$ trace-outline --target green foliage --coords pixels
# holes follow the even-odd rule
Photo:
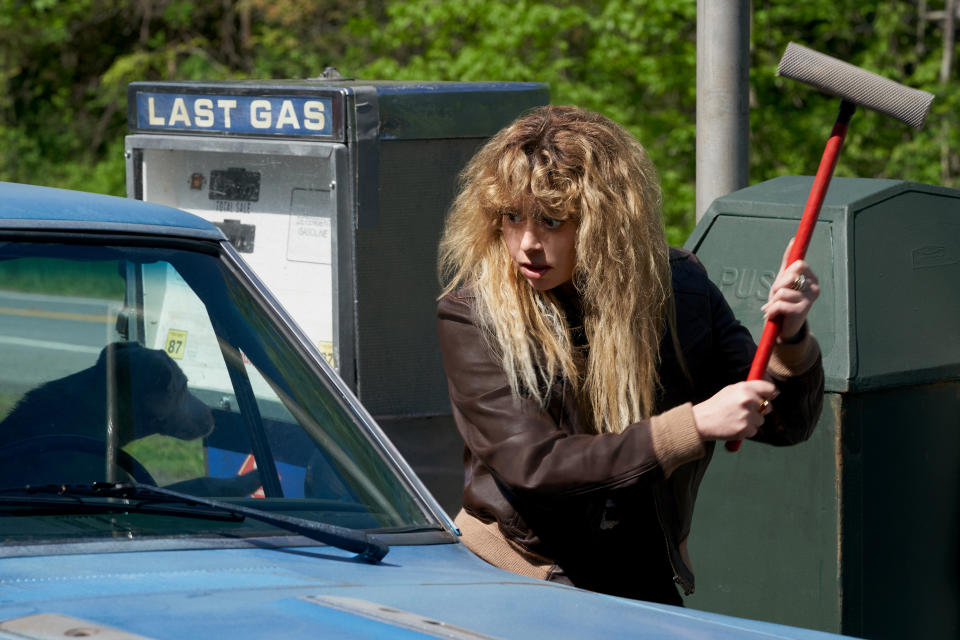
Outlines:
[[[960,163],[950,155],[960,141],[955,116],[960,85],[955,81],[945,86],[939,84],[942,30],[936,23],[923,20],[915,3],[878,0],[835,0],[829,3],[806,5],[807,9],[771,2],[755,2],[751,80],[751,178],[754,183],[784,174],[814,174],[840,102],[799,83],[774,76],[777,64],[789,40],[800,43],[896,81],[937,95],[924,129],[918,132],[887,117],[861,108],[854,117],[835,175],[877,178],[896,178],[957,187]]]
[[[0,392],[0,422],[4,419],[19,401],[21,394],[17,394],[2,392]]]
[[[57,185],[71,175],[83,180],[95,174],[70,165],[84,158],[85,147],[91,143],[102,149],[108,145],[112,112],[96,113],[85,105],[94,97],[95,79],[108,66],[113,42],[122,37],[122,30],[110,35],[98,28],[116,18],[118,3],[88,0],[69,2],[19,2],[15,0],[3,0],[0,4],[0,80],[3,84],[0,101],[0,178]]]
[[[381,80],[540,81],[550,84],[553,101],[600,111],[622,123],[644,143],[659,170],[664,190],[664,210],[671,243],[681,243],[693,226],[695,149],[696,7],[695,0],[458,0],[241,0],[211,3],[194,0],[0,0],[0,179],[86,189],[120,195],[124,193],[123,135],[126,129],[126,86],[130,81],[311,77],[334,65],[346,76]],[[872,112],[857,113],[836,174],[902,178],[957,187],[960,171],[960,135],[954,115],[960,106],[960,82],[939,83],[943,24],[921,17],[919,0],[809,0],[805,2],[752,1],[751,130],[751,182],[786,174],[813,174],[837,109],[836,101],[774,74],[786,43],[796,41],[902,83],[937,94],[927,126],[919,133]],[[927,0],[930,10],[943,9],[943,0]]]
[[[125,285],[117,270],[116,263],[111,261],[78,262],[71,260],[54,260],[46,258],[23,258],[14,260],[7,260],[0,262],[0,290],[50,294],[54,295],[98,298],[104,300],[122,301],[125,296]]]
[[[357,76],[411,80],[460,80],[539,81],[549,83],[553,103],[576,105],[601,112],[622,123],[644,143],[660,172],[665,194],[664,208],[670,241],[680,244],[692,227],[694,195],[693,174],[695,146],[695,3],[658,0],[608,0],[604,2],[492,2],[488,0],[464,0],[455,3],[432,0],[410,0],[386,5],[387,23],[378,26],[369,18],[358,18],[349,25],[356,36],[371,35],[364,48],[349,47],[345,57]]]
[[[160,486],[207,475],[203,442],[200,438],[188,442],[159,434],[155,434],[129,443],[123,449],[144,465]]]

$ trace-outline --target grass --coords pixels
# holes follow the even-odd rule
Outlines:
[[[152,435],[130,443],[123,449],[144,465],[160,486],[181,480],[190,479],[207,475],[205,456],[202,439],[186,441],[167,436]],[[0,422],[6,417],[22,395],[0,392]]]
[[[159,485],[163,485],[207,475],[204,449],[202,439],[186,441],[171,437],[156,434],[131,442],[123,449],[144,465]]]
[[[130,443],[123,449],[144,465],[160,486],[181,480],[190,479],[207,475],[206,468],[205,453],[201,439],[186,441],[167,436],[152,435]],[[6,417],[20,398],[20,394],[0,393],[0,422]]]
[[[0,422],[8,415],[20,398],[22,394],[15,394],[0,392]]]

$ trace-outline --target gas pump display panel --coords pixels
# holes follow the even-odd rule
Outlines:
[[[187,210],[216,224],[297,320],[314,343],[335,367],[339,366],[337,257],[338,163],[344,163],[345,147],[340,143],[314,142],[308,145],[264,140],[214,140],[177,136],[134,135],[127,138],[128,156],[135,182],[133,186],[138,198]]]

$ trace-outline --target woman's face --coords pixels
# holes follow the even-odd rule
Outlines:
[[[503,213],[501,220],[501,229],[505,244],[519,271],[534,289],[546,291],[567,283],[572,280],[576,259],[575,247],[577,226],[573,220],[563,221],[548,217],[511,213]]]

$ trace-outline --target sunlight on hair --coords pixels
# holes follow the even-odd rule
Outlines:
[[[592,415],[595,430],[619,433],[628,425],[653,413],[658,385],[659,344],[667,323],[673,324],[669,258],[660,209],[661,195],[655,169],[641,145],[621,126],[603,116],[573,107],[549,106],[536,109],[499,132],[474,156],[461,175],[461,188],[447,220],[439,251],[439,272],[445,295],[466,286],[476,298],[477,319],[490,346],[499,356],[514,393],[530,395],[543,403],[551,382],[560,374],[568,379]],[[500,214],[519,205],[549,216],[578,224],[574,284],[582,300],[589,353],[584,371],[578,370],[568,324],[559,300],[550,292],[538,292],[521,277],[501,239]]]

